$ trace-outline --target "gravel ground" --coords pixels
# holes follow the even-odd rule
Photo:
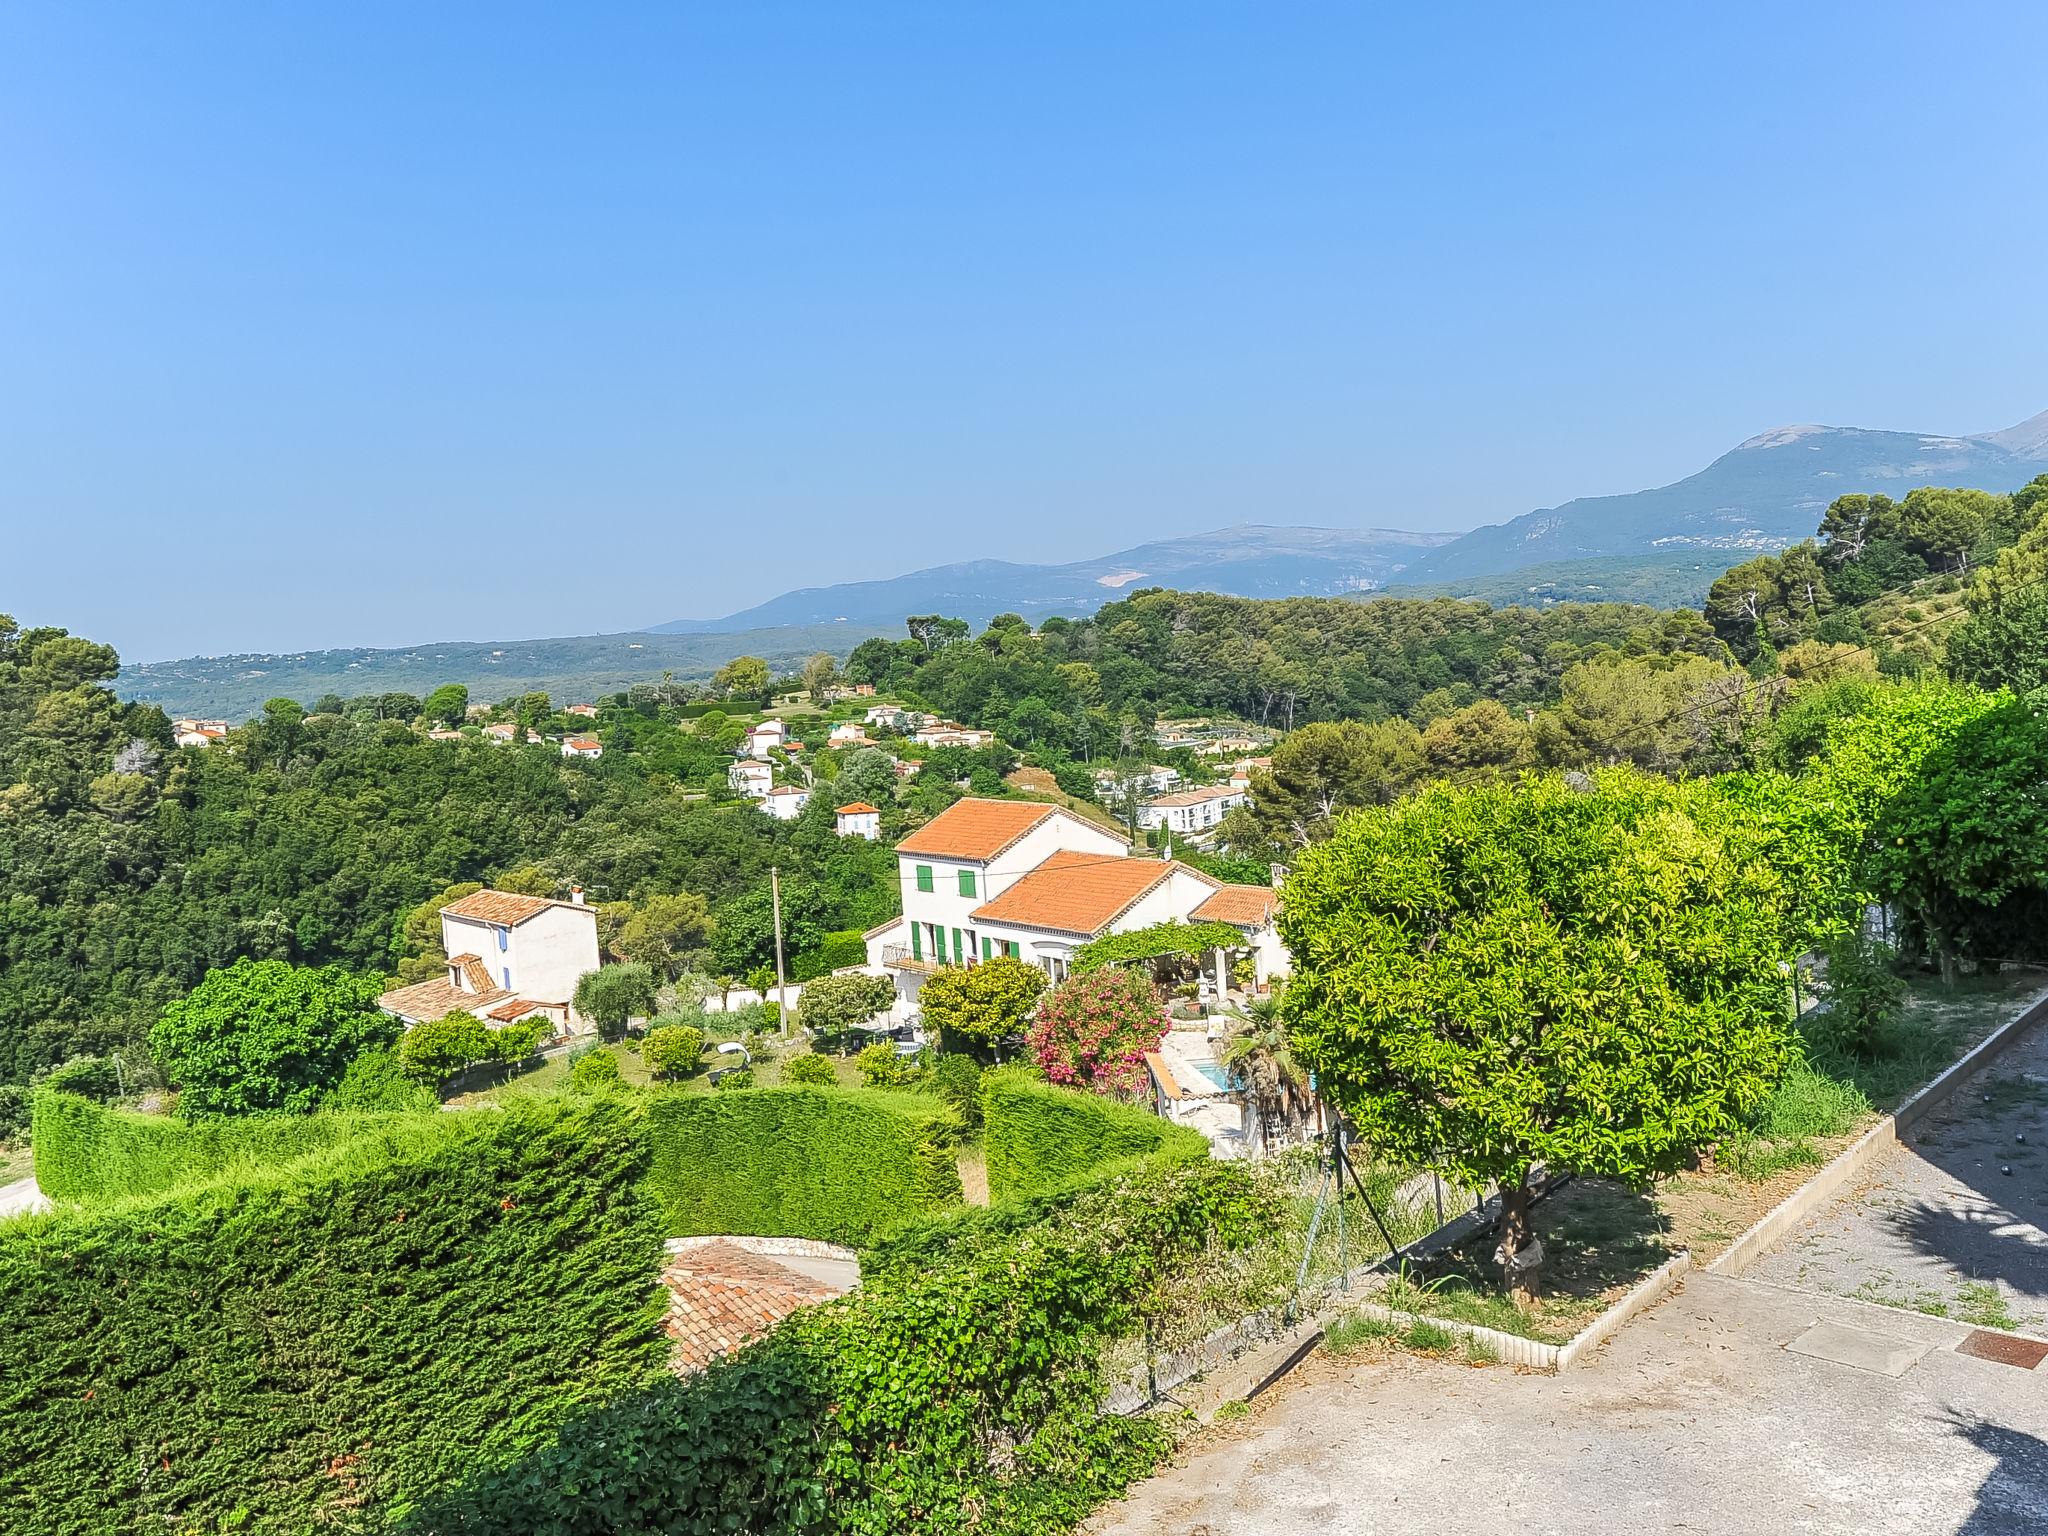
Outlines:
[[[1182,1460],[1084,1528],[1097,1536],[1459,1536],[1475,1531],[1633,1536],[1646,1532],[1712,1532],[1719,1536],[1870,1536],[1875,1533],[2005,1536],[2048,1529],[2048,1368],[2031,1372],[1953,1352],[1970,1330],[1951,1322],[1753,1282],[1696,1273],[1680,1294],[1632,1324],[1588,1366],[1554,1377],[1386,1354],[1357,1365],[1315,1360],[1261,1401],[1247,1420],[1201,1433]],[[1819,1321],[1912,1359],[1898,1377],[1788,1350]]]
[[[2048,1336],[2048,1028],[2033,1030],[1966,1085],[1932,1121],[1923,1125],[1865,1182],[1801,1226],[1748,1272],[1755,1279]]]

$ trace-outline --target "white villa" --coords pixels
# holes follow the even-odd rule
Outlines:
[[[787,821],[794,820],[803,810],[810,800],[810,790],[788,785],[771,788],[761,799],[761,808],[776,819]]]
[[[1247,803],[1248,797],[1245,791],[1234,786],[1213,786],[1188,790],[1156,797],[1142,803],[1138,812],[1138,824],[1145,829],[1160,827],[1183,836],[1196,836],[1213,829],[1231,807]]]
[[[953,721],[928,721],[916,730],[912,739],[919,744],[929,746],[957,746],[978,749],[991,745],[994,740],[993,732],[967,727]]]
[[[565,738],[561,743],[561,754],[566,757],[596,758],[602,755],[602,745],[596,738],[578,735]]]
[[[564,713],[581,718],[595,719],[599,712],[595,705],[579,703],[570,705],[565,708]]]
[[[1130,780],[1137,793],[1143,797],[1162,795],[1175,790],[1182,780],[1178,770],[1166,765],[1153,765],[1130,775]],[[1107,801],[1118,800],[1122,795],[1123,777],[1115,768],[1098,769],[1093,776],[1100,796]]]
[[[788,734],[785,725],[778,719],[770,719],[752,727],[742,745],[747,754],[754,757],[763,757],[769,750],[784,747]]]
[[[443,948],[448,957],[446,975],[387,992],[379,998],[380,1007],[410,1024],[437,1019],[457,1010],[471,1012],[491,1024],[507,1024],[538,1012],[546,1014],[560,1031],[580,1031],[588,1026],[570,1007],[579,977],[600,967],[596,910],[586,905],[578,888],[568,902],[485,889],[448,905],[440,911]]]
[[[765,798],[771,790],[774,770],[769,762],[745,759],[732,765],[728,770],[728,783],[735,792],[756,799]]]
[[[869,965],[894,973],[900,1000],[912,1007],[924,977],[945,965],[970,965],[1003,953],[1041,967],[1055,983],[1066,978],[1075,951],[1096,937],[1174,921],[1222,921],[1242,929],[1257,983],[1287,972],[1287,958],[1273,930],[1274,893],[1267,887],[1227,885],[1178,862],[1133,858],[1123,837],[1060,806],[965,797],[897,845],[903,915],[866,934]]]
[[[873,842],[880,838],[880,810],[867,802],[853,802],[835,808],[837,835],[860,837]]]

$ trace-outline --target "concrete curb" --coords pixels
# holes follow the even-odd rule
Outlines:
[[[1902,1130],[1908,1130],[1944,1106],[1963,1082],[1984,1068],[2036,1024],[2048,1019],[2048,993],[2043,993],[1991,1033],[1963,1057],[1900,1104],[1744,1232],[1735,1242],[1707,1267],[1708,1272],[1738,1277],[1791,1229],[1834,1198],[1848,1184],[1884,1158],[1899,1144]]]
[[[1562,1371],[1571,1368],[1582,1358],[1605,1344],[1627,1323],[1662,1300],[1679,1285],[1693,1267],[1693,1258],[1689,1250],[1680,1250],[1599,1316],[1557,1351],[1556,1369]]]

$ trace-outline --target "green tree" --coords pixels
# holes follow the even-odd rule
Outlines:
[[[767,694],[772,678],[766,660],[755,656],[738,656],[719,668],[712,676],[712,687],[727,699],[761,700]]]
[[[1378,1152],[1434,1168],[1470,1188],[1497,1181],[1503,1192],[1501,1249],[1510,1286],[1526,1290],[1542,1256],[1531,1227],[1529,1175],[1535,1166],[1642,1181],[1735,1130],[1771,1089],[1788,1056],[1786,986],[1780,973],[1783,883],[1763,859],[1741,857],[1687,810],[1684,788],[1616,769],[1581,793],[1554,779],[1476,786],[1435,785],[1399,805],[1350,817],[1330,841],[1308,852],[1286,886],[1279,922],[1296,967],[1281,1004],[1289,1039],[1326,1094]]]
[[[424,1086],[435,1087],[470,1065],[499,1059],[490,1028],[481,1020],[467,1011],[456,1011],[434,1020],[423,1020],[406,1031],[398,1046],[398,1060],[405,1074]]]
[[[839,682],[838,664],[832,654],[820,651],[808,658],[802,670],[801,676],[804,689],[814,703],[821,705],[825,702],[825,693]]]
[[[802,1052],[789,1057],[782,1065],[781,1080],[786,1085],[806,1085],[835,1086],[838,1080],[836,1071],[829,1059],[814,1052]]]
[[[570,1083],[573,1091],[584,1094],[601,1094],[615,1091],[623,1087],[623,1072],[617,1057],[609,1050],[594,1048],[577,1055],[571,1064]]]
[[[439,1108],[437,1096],[409,1076],[398,1052],[385,1048],[375,1048],[361,1052],[349,1064],[337,1086],[322,1103],[324,1109],[359,1112],[431,1111]]]
[[[926,1025],[938,1029],[943,1046],[951,1051],[967,1045],[984,1051],[1021,1032],[1048,981],[1045,971],[1018,958],[999,955],[974,966],[945,967],[928,976],[919,991],[919,1003]]]
[[[423,712],[428,720],[451,728],[460,726],[465,721],[469,698],[466,686],[459,683],[450,683],[441,686],[428,695],[423,704]]]
[[[658,986],[652,970],[644,964],[626,963],[602,967],[582,975],[576,984],[572,1005],[575,1011],[596,1025],[602,1038],[615,1041],[623,1037],[631,1017],[651,1014],[656,1006]]]
[[[305,968],[277,960],[244,959],[210,973],[189,995],[165,1008],[149,1037],[152,1049],[167,1078],[181,1090],[180,1112],[189,1117],[277,1110],[301,1112],[313,1110],[322,1094],[339,1082],[350,1060],[362,1050],[389,1043],[399,1034],[400,1022],[376,1008],[380,985],[375,977],[354,975],[339,967]]]
[[[709,905],[701,895],[686,892],[650,896],[629,906],[611,946],[628,960],[648,966],[660,979],[672,981],[690,967],[691,960],[708,945],[714,925]]]
[[[1946,663],[1950,677],[1988,690],[2003,688],[2022,694],[2048,686],[2048,591],[2037,587],[1973,605],[1971,614],[1946,640]]]
[[[894,1002],[895,990],[888,978],[853,972],[841,975],[826,975],[805,983],[799,997],[799,1018],[802,1026],[818,1037],[836,1037],[886,1011]]]
[[[864,747],[847,754],[834,785],[836,803],[866,802],[885,809],[894,802],[896,783],[892,756],[878,748]]]
[[[1327,836],[1338,813],[1349,809],[1390,802],[1410,790],[1425,772],[1421,736],[1406,719],[1367,725],[1353,721],[1308,724],[1288,735],[1273,751],[1271,769],[1253,772],[1250,826],[1241,828],[1247,853],[1255,844],[1277,850],[1303,848]],[[1234,851],[1241,851],[1228,827],[1224,832]]]
[[[642,1044],[642,1057],[652,1074],[659,1078],[692,1076],[698,1069],[705,1045],[705,1036],[702,1030],[688,1025],[660,1025],[649,1030]]]

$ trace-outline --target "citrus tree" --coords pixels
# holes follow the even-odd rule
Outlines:
[[[1307,851],[1284,889],[1279,924],[1296,966],[1280,1008],[1293,1047],[1330,1099],[1378,1153],[1439,1170],[1469,1188],[1499,1183],[1503,1270],[1513,1290],[1530,1290],[1543,1253],[1531,1227],[1529,1175],[1536,1166],[1642,1182],[1733,1131],[1773,1086],[1787,1059],[1783,881],[1765,860],[1744,854],[1687,809],[1686,789],[1623,768],[1599,774],[1583,792],[1555,779],[1472,786],[1435,785],[1404,802],[1347,817],[1328,841]]]
[[[496,1059],[495,1044],[488,1026],[473,1014],[457,1010],[435,1020],[424,1020],[408,1030],[399,1045],[398,1060],[406,1075],[427,1086],[436,1086],[463,1068],[482,1061]]]
[[[967,1044],[987,1048],[1021,1031],[1049,980],[1041,969],[1020,959],[1003,954],[969,967],[946,967],[928,976],[919,991],[919,1004],[927,1026],[936,1027],[949,1048]]]

